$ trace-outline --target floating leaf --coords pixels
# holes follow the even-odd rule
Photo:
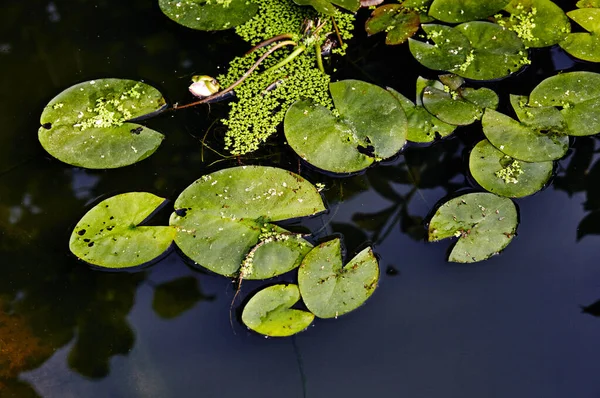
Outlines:
[[[532,106],[528,106],[529,98],[525,96],[511,95],[510,94],[510,100],[511,104],[520,121],[525,125],[534,129],[542,131],[547,131],[566,134],[568,130],[566,121],[560,111],[556,108],[552,106],[538,107]]]
[[[580,8],[600,8],[600,0],[579,0],[576,4],[577,7]]]
[[[128,121],[161,111],[165,106],[165,101],[160,92],[154,88],[141,82],[119,79],[100,79],[81,83],[68,88],[52,99],[44,109],[40,119],[41,127],[38,133],[38,138],[44,149],[57,159],[71,165],[95,169],[116,168],[133,164],[150,156],[158,147],[164,138],[161,133]]]
[[[407,127],[406,116],[397,100],[385,90],[377,86],[357,80],[346,80],[330,84],[330,90],[339,118],[328,109],[305,100],[294,103],[286,113],[284,128],[287,142],[301,158],[321,169],[338,173],[348,173],[363,170],[375,161],[391,157],[403,147],[406,141]]]
[[[511,0],[488,0],[484,1],[478,0],[434,0],[429,11],[429,15],[438,20],[450,23],[458,23],[476,20],[480,19],[484,19],[503,9]]]
[[[350,11],[354,12],[358,10],[360,6],[360,0],[293,0],[296,4],[304,6],[309,5],[315,8],[319,12],[328,15],[333,15],[337,12],[337,8],[333,5],[337,5]]]
[[[511,15],[507,17],[501,16],[496,16],[495,20],[500,26],[505,27],[515,32],[524,43],[528,47],[538,48],[551,46],[560,42],[570,33],[570,24],[567,17],[560,7],[550,0],[514,0],[504,9]]]
[[[559,43],[560,47],[573,56],[586,61],[595,62],[600,62],[600,8],[584,8],[568,12],[566,15],[590,33],[582,32],[572,33],[567,36],[563,41]]]
[[[442,138],[448,136],[454,131],[456,127],[442,121],[430,113],[422,105],[416,105],[411,101],[395,90],[388,88],[388,90],[400,103],[408,119],[408,123],[407,140],[413,142],[426,143],[434,141],[438,136]]]
[[[166,200],[149,193],[139,192],[133,192],[114,196],[99,203],[84,215],[72,232],[69,245],[71,252],[84,261],[97,266],[109,268],[124,268],[137,266],[150,262],[165,252],[173,241],[176,232],[174,228],[166,226],[139,226],[142,222],[152,215]]]
[[[258,6],[254,1],[246,0],[159,0],[159,5],[162,12],[172,20],[180,24],[189,28],[208,31],[229,29],[242,24],[251,19],[258,12]]]
[[[431,4],[434,0],[405,0],[402,2],[402,6],[407,9],[417,12],[419,16],[420,23],[429,23],[434,21],[435,19],[428,14],[429,9]]]
[[[533,163],[520,161],[512,158],[497,149],[487,140],[481,140],[473,149],[470,155],[469,168],[473,177],[484,189],[497,195],[509,197],[522,197],[530,195],[538,191],[544,187],[552,176],[553,162],[539,162]]]
[[[432,40],[435,44],[426,43],[413,39],[409,39],[409,48],[412,54],[417,61],[429,69],[446,71],[458,68],[466,62],[471,50],[471,46],[468,38],[464,36],[461,32],[455,29],[444,25],[434,24],[421,25],[423,29],[427,34],[428,39]]]
[[[314,319],[314,315],[308,312],[290,308],[300,300],[300,293],[297,285],[280,285],[282,284],[268,287],[258,292],[250,299],[244,308],[242,315],[242,320],[245,325],[256,332],[267,336],[280,337],[291,336],[304,330],[311,324]]]
[[[207,298],[199,291],[197,278],[191,276],[180,278],[157,285],[154,290],[154,294],[152,304],[152,308],[157,315],[164,319],[172,319],[177,317],[186,311],[192,308],[200,301]]]
[[[306,255],[298,271],[298,281],[303,300],[309,310],[319,318],[333,318],[347,313],[359,307],[371,296],[377,285],[379,277],[379,266],[371,248],[367,248],[358,253],[344,268],[342,262],[341,243],[339,239],[334,239],[316,247]]]
[[[529,162],[541,162],[559,159],[565,155],[569,145],[569,141],[568,136],[550,132],[544,133],[533,129],[505,115],[487,108],[482,119],[483,130],[485,135],[492,144],[501,151],[510,156],[516,159]]]
[[[182,192],[175,203],[175,210],[169,223],[177,228],[176,243],[187,256],[207,269],[225,276],[235,276],[243,265],[243,279],[263,279],[286,272],[299,265],[301,259],[312,246],[299,236],[270,223],[292,218],[310,216],[325,210],[321,197],[316,188],[300,176],[282,169],[256,166],[244,166],[218,171],[200,178]]]
[[[508,245],[515,235],[518,221],[516,208],[512,200],[489,193],[470,193],[451,199],[440,206],[432,218],[429,225],[429,241],[433,242],[452,237],[459,237],[450,254],[449,262],[470,263],[484,260],[501,251]]]
[[[376,8],[366,22],[365,29],[368,35],[372,35],[381,32],[386,32],[386,44],[393,45],[402,44],[411,37],[418,31],[420,24],[420,19],[417,12],[407,9],[399,4],[390,4]]]

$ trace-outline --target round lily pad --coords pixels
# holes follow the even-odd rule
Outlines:
[[[229,29],[242,24],[251,19],[258,12],[258,5],[253,0],[159,0],[159,5],[162,12],[172,20],[182,25],[192,29],[209,31]]]
[[[486,107],[495,109],[498,104],[498,97],[494,91],[486,88],[474,89],[468,88],[452,90],[441,90],[431,87],[427,87],[423,92],[422,102],[425,108],[439,119],[449,124],[456,125],[468,125],[481,118]]]
[[[478,0],[434,0],[429,11],[429,15],[438,20],[450,23],[458,23],[476,20],[480,19],[484,19],[503,9],[511,0],[488,0],[484,1]]]
[[[516,232],[518,221],[517,210],[512,200],[489,193],[470,193],[451,199],[440,206],[435,213],[429,224],[429,241],[433,242],[452,237],[457,237],[458,239],[449,256],[449,262],[471,263],[485,260],[504,249],[513,238]]]
[[[376,8],[368,19],[365,24],[365,29],[368,35],[372,35],[381,32],[386,32],[386,44],[391,45],[395,45],[402,44],[416,33],[420,26],[420,20],[419,15],[416,11],[410,10],[399,4],[390,4]]]
[[[483,130],[485,135],[492,144],[501,151],[510,156],[516,159],[529,162],[541,162],[559,159],[565,155],[569,145],[569,140],[568,136],[551,132],[546,133],[538,131],[519,122],[505,115],[487,108],[482,119]]]
[[[544,80],[534,88],[530,94],[529,101],[529,105],[539,107],[549,106],[568,107],[573,105],[600,97],[600,74],[591,72],[581,71],[558,74]]]
[[[71,165],[94,169],[117,168],[133,164],[150,156],[160,145],[164,137],[156,131],[130,121],[157,113],[165,108],[165,101],[161,93],[149,85],[136,81],[120,79],[101,79],[84,82],[73,86],[63,91],[50,101],[43,111],[40,120],[41,126],[38,133],[39,141],[46,151],[59,160]]]
[[[288,110],[285,117],[284,128],[287,142],[301,158],[321,169],[337,173],[348,173],[363,170],[374,162],[391,157],[401,150],[406,143],[407,125],[406,116],[397,100],[387,91],[375,85],[355,80],[346,80],[330,84],[330,90],[339,117],[334,115],[329,109],[305,100],[294,103]]]
[[[300,300],[300,293],[297,285],[283,285],[281,284],[268,287],[255,294],[248,302],[244,308],[242,315],[242,320],[245,325],[256,332],[267,336],[276,337],[284,337],[293,335],[304,330],[311,324],[314,319],[314,315],[308,312],[290,308]]]
[[[481,140],[473,149],[470,155],[469,166],[470,171],[475,180],[486,190],[495,194],[508,197],[522,197],[530,195],[542,189],[552,176],[553,162],[537,162],[533,163],[520,161],[512,158],[497,149],[487,140]]]
[[[521,123],[534,129],[544,131],[548,131],[558,133],[568,133],[567,123],[562,113],[556,108],[552,106],[537,107],[528,105],[530,99],[526,96],[510,95],[510,102]]]
[[[166,200],[149,193],[139,192],[133,192],[114,196],[99,203],[85,214],[75,227],[71,235],[69,245],[71,252],[79,258],[90,264],[107,268],[125,268],[138,266],[149,262],[157,258],[167,250],[173,241],[176,232],[174,228],[167,226],[139,226],[150,217]]]
[[[471,46],[468,38],[463,35],[460,31],[448,26],[436,24],[426,24],[421,26],[427,34],[428,39],[432,40],[434,44],[424,42],[414,39],[409,39],[409,48],[412,54],[417,61],[429,69],[449,71],[460,67],[466,62],[471,51]]]
[[[271,223],[292,218],[310,216],[325,210],[321,196],[313,185],[298,175],[281,169],[257,166],[243,166],[218,171],[200,178],[183,191],[175,202],[175,211],[171,216],[170,223],[177,231],[175,242],[185,255],[202,266],[216,273],[227,276],[234,276],[241,272],[244,279],[264,279],[284,273],[298,266],[302,258],[312,247],[306,240]]]
[[[369,298],[377,286],[379,275],[379,264],[370,247],[363,250],[344,266],[342,262],[341,243],[340,239],[334,239],[315,247],[303,260],[298,272],[298,281],[301,294],[308,309],[319,318],[333,318],[347,313],[359,307]]]
[[[573,56],[586,61],[595,62],[600,62],[600,8],[584,8],[568,12],[566,15],[589,32],[579,32],[569,34],[563,41],[559,43],[560,47]]]
[[[586,101],[581,102],[569,107],[564,108],[561,112],[565,120],[568,127],[568,134],[575,136],[585,136],[594,135],[600,133],[600,96]]]

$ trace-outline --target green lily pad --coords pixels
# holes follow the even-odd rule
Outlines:
[[[475,80],[490,80],[505,77],[519,70],[525,65],[530,63],[527,52],[523,43],[515,33],[494,23],[479,21],[462,23],[453,29],[461,33],[469,42],[470,52],[463,62],[447,70],[463,77]]]
[[[600,8],[581,8],[567,13],[566,15],[590,33],[583,32],[571,33],[559,44],[566,52],[575,57],[586,61],[595,62],[600,62]]]
[[[376,8],[368,19],[365,24],[365,29],[368,35],[372,35],[381,32],[386,32],[386,44],[391,45],[395,45],[402,44],[411,37],[418,31],[420,24],[419,14],[398,4],[390,4]]]
[[[449,256],[449,261],[461,263],[471,263],[485,260],[504,249],[513,238],[516,232],[518,221],[517,210],[512,200],[489,193],[470,193],[451,199],[440,206],[432,218],[429,225],[429,241],[433,242],[452,237],[457,237],[458,239]]]
[[[395,90],[388,88],[388,91],[398,100],[404,111],[407,117],[408,123],[407,140],[411,142],[426,143],[433,142],[438,137],[442,138],[450,135],[457,127],[446,123],[429,113],[422,105],[416,105],[411,101]]]
[[[151,216],[166,200],[149,193],[139,192],[133,192],[114,196],[101,202],[87,212],[77,224],[71,235],[69,245],[71,252],[79,258],[90,264],[107,268],[125,268],[138,266],[150,262],[164,253],[170,246],[174,239],[176,232],[174,228],[166,226],[139,226]]]
[[[330,91],[339,117],[334,115],[329,109],[305,100],[294,103],[287,111],[284,122],[284,129],[287,142],[301,158],[321,169],[338,173],[348,173],[363,170],[374,162],[391,157],[401,150],[406,143],[407,125],[406,116],[397,100],[387,91],[375,85],[356,80],[346,80],[330,84]]]
[[[438,20],[449,23],[459,23],[481,19],[484,19],[503,9],[511,0],[488,0],[484,1],[478,0],[434,0],[429,11],[429,15]]]
[[[258,6],[254,1],[248,0],[159,0],[159,6],[162,12],[169,18],[177,23],[192,29],[209,31],[229,29],[242,24],[251,19],[258,12]]]
[[[567,123],[563,115],[558,109],[552,106],[537,107],[528,105],[530,99],[526,96],[511,95],[510,94],[510,100],[511,104],[521,123],[536,130],[566,134],[568,131]]]
[[[405,0],[402,2],[402,6],[407,9],[417,12],[421,23],[429,23],[434,21],[435,19],[429,15],[429,9],[433,0]]]
[[[298,281],[303,300],[309,310],[319,318],[333,318],[347,313],[359,307],[369,298],[377,286],[379,275],[379,265],[370,247],[363,250],[343,267],[342,261],[341,244],[340,239],[334,239],[316,247],[306,255],[298,271]]]
[[[39,141],[46,151],[59,160],[71,165],[94,169],[117,168],[133,164],[150,156],[160,145],[164,137],[159,132],[129,121],[157,113],[165,108],[165,100],[160,92],[147,84],[130,80],[118,79],[100,79],[77,84],[63,91],[50,101],[43,111],[40,120],[41,127],[38,132]]]
[[[560,42],[565,39],[571,30],[570,24],[566,15],[559,6],[550,0],[512,0],[505,9],[510,15],[505,17],[501,15],[496,16],[495,20],[499,25],[515,32],[524,43],[528,47],[538,48],[551,46]]]
[[[436,24],[426,24],[421,26],[427,34],[428,39],[432,40],[434,44],[424,42],[414,39],[409,39],[409,48],[414,58],[420,63],[429,69],[446,71],[461,67],[466,62],[471,50],[471,46],[468,38],[463,35],[460,31],[448,26]]]
[[[579,0],[576,4],[577,7],[580,8],[600,8],[600,0]]]
[[[519,122],[505,115],[487,108],[482,119],[483,130],[485,135],[492,144],[501,151],[515,159],[530,162],[541,162],[559,159],[565,155],[569,145],[569,141],[568,136],[551,132],[545,133],[538,131]]]
[[[328,15],[333,15],[337,12],[337,8],[333,5],[336,5],[353,12],[357,11],[360,7],[360,0],[294,0],[295,3],[302,6],[306,6],[308,5],[313,7],[320,13]]]
[[[568,134],[575,136],[585,136],[594,135],[600,133],[600,96],[574,105],[572,107],[564,108],[561,112],[568,126]]]
[[[216,273],[227,276],[233,276],[241,272],[244,279],[264,279],[284,273],[298,266],[302,257],[313,247],[299,235],[291,233],[271,223],[292,218],[310,216],[325,210],[322,199],[316,188],[300,176],[282,169],[256,166],[243,166],[218,171],[200,178],[183,191],[175,202],[175,212],[171,215],[170,224],[178,229],[175,242],[185,255],[202,266]]]
[[[276,337],[284,337],[293,335],[304,330],[311,324],[314,319],[314,315],[308,312],[290,308],[300,300],[300,293],[297,285],[283,285],[281,284],[268,287],[255,294],[248,302],[244,308],[242,315],[242,320],[245,325],[256,332],[267,336]]]
[[[481,140],[473,149],[470,155],[469,168],[473,177],[484,189],[497,195],[509,197],[522,197],[530,195],[542,189],[552,176],[553,162],[525,162],[514,159],[495,148],[488,140]]]

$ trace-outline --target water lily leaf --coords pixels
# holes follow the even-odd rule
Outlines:
[[[317,246],[304,258],[298,272],[298,281],[303,300],[309,310],[319,318],[333,318],[347,313],[359,307],[371,296],[377,285],[379,277],[379,265],[370,247],[363,250],[344,266],[342,262],[341,243],[340,239],[335,239]]]
[[[600,62],[600,8],[584,8],[568,12],[566,15],[590,33],[582,32],[572,33],[567,36],[563,41],[559,43],[560,47],[573,56],[586,61],[595,62]]]
[[[495,20],[500,26],[505,27],[515,32],[524,43],[528,47],[538,48],[551,46],[564,40],[571,30],[570,24],[566,15],[559,6],[550,0],[512,0],[504,10],[510,14],[509,16],[496,16]]]
[[[175,242],[185,255],[202,266],[216,273],[231,277],[242,271],[244,279],[263,279],[284,273],[299,265],[299,261],[311,247],[303,238],[271,223],[292,218],[310,216],[325,210],[322,199],[316,188],[300,176],[282,169],[256,166],[244,166],[218,171],[200,178],[183,191],[175,202],[175,212],[171,215],[170,224],[178,229]]]
[[[569,141],[568,136],[556,133],[543,133],[525,125],[505,115],[487,108],[482,119],[483,130],[485,135],[492,144],[501,151],[510,156],[516,159],[529,162],[541,162],[559,159],[565,155],[569,145]]]
[[[339,117],[337,117],[328,109],[305,100],[296,102],[287,111],[284,123],[284,129],[287,142],[301,158],[321,169],[338,173],[347,173],[359,171],[366,168],[375,161],[391,157],[397,153],[406,144],[407,124],[406,116],[397,100],[387,91],[375,85],[356,80],[345,80],[330,84],[330,89]]]
[[[315,8],[319,12],[328,15],[333,15],[337,12],[337,8],[333,5],[337,5],[343,8],[353,12],[357,11],[360,7],[360,0],[293,0],[296,4],[304,6],[309,5]]]
[[[467,58],[471,51],[471,46],[468,38],[463,35],[460,31],[448,26],[436,24],[426,24],[421,26],[427,34],[428,39],[432,40],[434,44],[424,42],[414,39],[409,39],[409,48],[412,54],[417,61],[429,69],[446,71],[458,68],[466,62]]]
[[[433,242],[452,237],[459,237],[449,256],[450,262],[469,263],[482,261],[501,251],[508,245],[515,235],[518,221],[516,208],[512,200],[489,193],[470,193],[451,199],[440,206],[432,218],[429,225],[429,241]]]
[[[59,160],[71,165],[94,169],[116,168],[126,166],[147,158],[156,150],[163,140],[163,135],[149,128],[130,122],[130,120],[157,113],[165,108],[165,101],[161,93],[153,87],[137,81],[119,79],[100,79],[77,84],[63,91],[50,101],[43,110],[40,120],[41,126],[38,132],[39,141],[46,151]]]
[[[585,136],[594,135],[600,132],[600,96],[574,105],[572,107],[564,108],[561,112],[568,126],[568,134],[575,136]]]
[[[177,317],[186,311],[192,308],[200,301],[207,298],[199,290],[197,278],[191,276],[180,278],[157,285],[154,289],[152,308],[157,315],[164,319],[172,319]]]
[[[376,8],[368,19],[365,24],[365,29],[368,35],[372,35],[381,32],[387,32],[386,44],[393,45],[402,44],[411,37],[418,31],[420,24],[419,13],[408,9],[399,4],[390,4]]]
[[[484,1],[478,0],[434,0],[429,11],[429,15],[438,20],[449,23],[458,23],[476,20],[480,19],[484,19],[503,9],[511,0],[488,0]]]
[[[568,132],[567,123],[561,112],[556,108],[552,106],[537,107],[535,106],[528,106],[529,101],[529,97],[525,96],[511,95],[510,94],[510,100],[511,104],[521,123],[534,129],[542,131],[547,131],[566,134]]]
[[[177,23],[192,29],[209,31],[229,29],[242,24],[251,19],[258,12],[258,6],[254,1],[242,0],[159,0],[159,5],[162,12],[169,18]]]
[[[577,7],[580,8],[600,8],[600,0],[579,0],[576,4]]]
[[[402,6],[407,9],[417,12],[419,16],[420,23],[430,23],[436,20],[428,14],[430,6],[433,0],[405,0],[402,2]]]
[[[166,226],[139,226],[142,222],[152,215],[166,200],[149,193],[139,192],[133,192],[114,196],[101,202],[87,212],[77,224],[71,235],[69,246],[72,253],[89,264],[107,268],[124,268],[137,266],[150,262],[165,252],[170,246],[173,241],[176,232],[174,228]]]
[[[497,107],[499,100],[495,92],[487,88],[474,89],[470,88],[462,88],[442,90],[431,87],[424,88],[422,99],[424,107],[431,113],[444,122],[454,125],[468,125],[481,118],[486,107],[494,109]]]
[[[268,287],[255,294],[248,302],[244,308],[242,315],[242,320],[245,325],[256,332],[267,336],[276,337],[284,337],[293,335],[304,330],[311,324],[314,319],[314,315],[308,312],[290,308],[300,300],[300,293],[297,285],[283,285],[281,284]]]
[[[416,105],[411,101],[395,90],[388,88],[388,91],[398,100],[404,111],[407,117],[408,123],[407,140],[413,142],[426,143],[433,142],[438,137],[442,138],[448,136],[457,128],[440,120],[429,112],[421,105]]]
[[[524,44],[515,33],[494,23],[478,21],[459,24],[454,29],[468,39],[470,52],[464,61],[447,70],[463,77],[475,80],[490,80],[505,77],[517,71],[530,62]]]
[[[470,155],[469,166],[472,176],[484,189],[497,195],[509,197],[522,197],[530,195],[542,189],[552,176],[553,162],[525,162],[514,159],[495,148],[488,140],[481,140],[473,149]]]

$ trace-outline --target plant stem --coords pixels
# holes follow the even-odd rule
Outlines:
[[[344,44],[340,33],[337,25],[333,16],[331,16],[331,18],[332,24],[335,30],[337,37],[339,41],[340,47],[343,47]]]
[[[315,51],[317,60],[317,64],[320,71],[325,74],[321,52],[321,49],[318,43],[319,42],[315,42]]]
[[[300,54],[306,50],[306,48],[304,45],[300,45],[289,55],[284,59],[275,65],[265,71],[264,73],[267,73],[272,72],[284,66],[290,62]]]
[[[290,33],[285,33],[287,34],[283,34],[276,36],[275,36],[260,43],[251,48],[245,55],[251,54],[253,52],[274,42],[286,39],[291,40],[293,39],[293,35]]]
[[[267,52],[260,57],[251,68],[246,71],[243,76],[227,88],[193,103],[187,104],[182,106],[178,106],[173,108],[174,110],[187,108],[201,104],[206,103],[227,93],[231,91],[240,84],[247,78],[251,75],[254,70],[271,54],[278,49],[288,45],[297,46],[296,42],[289,40],[278,43],[270,48]]]

